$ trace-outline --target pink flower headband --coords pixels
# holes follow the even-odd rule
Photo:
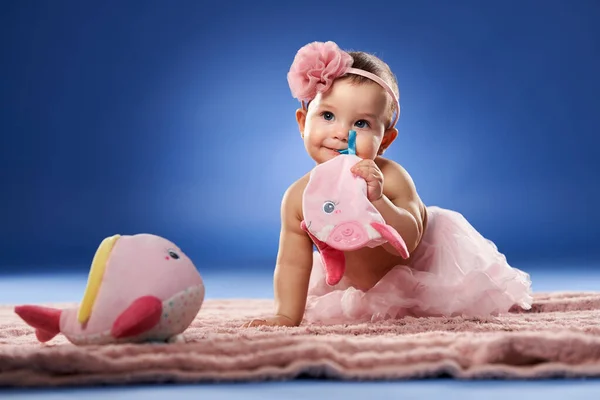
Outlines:
[[[302,107],[306,110],[306,103],[315,98],[318,93],[326,92],[331,86],[334,80],[349,73],[366,77],[381,85],[392,98],[395,104],[395,116],[391,123],[390,127],[394,127],[399,117],[399,100],[389,85],[382,79],[376,75],[360,69],[352,68],[353,60],[352,56],[338,47],[336,43],[329,41],[324,43],[320,42],[314,42],[304,46],[298,51],[288,74],[288,82],[293,96],[302,102]]]

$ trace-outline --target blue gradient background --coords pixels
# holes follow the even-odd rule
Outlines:
[[[600,289],[599,246],[600,156],[598,148],[600,97],[600,3],[594,0],[560,1],[371,1],[227,2],[131,0],[98,2],[17,0],[0,2],[0,304],[79,301],[96,245],[108,235],[150,232],[173,239],[192,257],[206,278],[208,298],[269,297],[279,231],[279,204],[285,188],[313,165],[303,149],[293,114],[299,104],[291,97],[285,76],[297,50],[307,42],[333,40],[346,49],[372,51],[389,63],[400,81],[402,113],[399,138],[386,154],[408,168],[425,203],[461,211],[482,234],[495,242],[513,264],[532,272],[535,291]],[[125,398],[134,393],[151,399],[166,395],[194,399],[202,394],[236,399],[242,389],[248,398],[296,398],[333,393],[342,397],[434,394],[459,398],[520,397],[532,392],[546,399],[597,398],[600,380],[585,384],[434,381],[364,385],[302,381],[276,385],[238,385],[27,391],[6,391],[3,398],[107,398]]]
[[[342,48],[372,51],[387,61],[398,76],[401,92],[400,137],[386,154],[408,168],[425,203],[461,211],[483,235],[493,240],[515,265],[529,260],[592,259],[600,255],[596,244],[600,231],[597,136],[599,132],[600,3],[593,1],[532,1],[484,2],[472,1],[370,2],[362,7],[348,3],[293,2],[211,3],[184,1],[131,1],[120,2],[32,1],[3,2],[1,7],[0,154],[0,271],[29,273],[58,269],[86,272],[97,245],[107,235],[151,232],[173,239],[203,268],[272,269],[278,245],[280,199],[287,186],[313,166],[304,151],[294,117],[297,102],[291,97],[285,76],[298,48],[314,40],[335,40]]]

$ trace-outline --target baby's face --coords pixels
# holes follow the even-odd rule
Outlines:
[[[311,102],[305,115],[301,112],[297,114],[300,129],[303,133],[305,147],[309,155],[318,163],[322,163],[331,159],[339,154],[337,150],[347,148],[349,131],[356,130],[356,154],[363,159],[374,159],[377,155],[383,139],[389,117],[390,100],[384,89],[376,83],[366,83],[358,84],[352,83],[348,80],[337,80],[325,94],[320,94]]]

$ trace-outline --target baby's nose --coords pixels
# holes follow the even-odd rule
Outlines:
[[[335,139],[346,142],[348,139],[348,131],[337,131],[334,136],[335,138]]]

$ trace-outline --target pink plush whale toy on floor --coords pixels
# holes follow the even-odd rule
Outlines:
[[[302,229],[308,233],[319,251],[325,270],[327,284],[333,286],[340,282],[345,272],[345,260],[344,251],[351,251],[366,247],[375,247],[388,242],[406,259],[409,255],[405,242],[397,231],[385,222],[381,215],[368,199],[366,182],[351,172],[351,167],[362,160],[355,153],[355,131],[350,131],[347,154],[343,154],[313,168],[303,195],[303,207],[304,219],[301,224]]]
[[[77,308],[60,309],[31,305],[16,306],[15,311],[27,324],[34,328],[37,339],[41,342],[48,342],[61,332],[72,343],[77,345],[156,341],[181,341],[183,333],[196,317],[204,301],[205,289],[203,280],[192,261],[173,243],[164,238],[149,234],[117,235],[105,238],[99,246],[93,259],[83,299]]]

